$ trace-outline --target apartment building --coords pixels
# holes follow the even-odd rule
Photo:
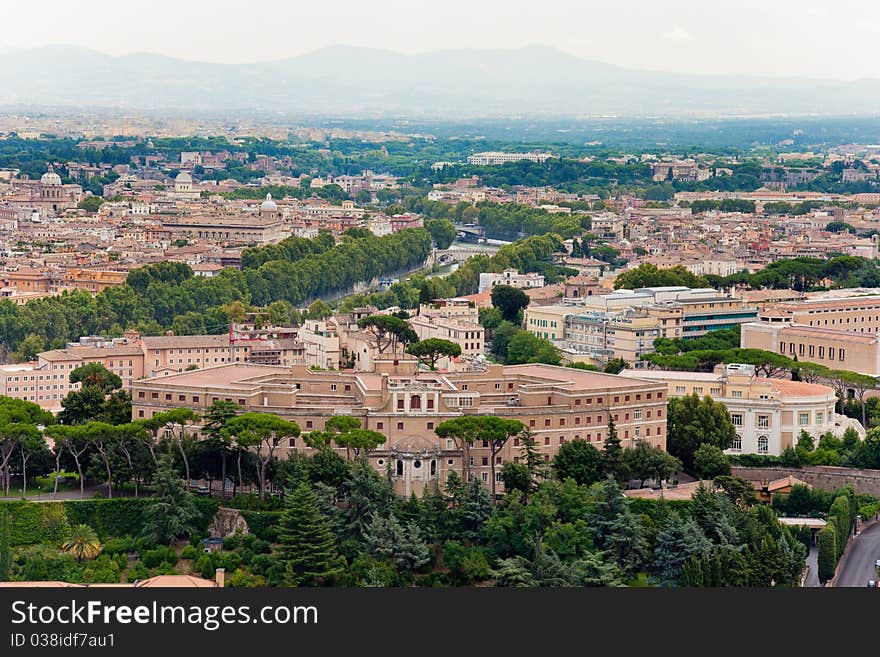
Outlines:
[[[520,289],[527,289],[539,287],[543,287],[545,283],[544,276],[533,272],[522,274],[515,269],[510,268],[498,273],[481,273],[479,279],[479,287],[478,292],[481,293],[492,288],[497,285],[505,285]]]
[[[164,377],[188,371],[242,362],[289,366],[306,363],[305,346],[294,338],[274,337],[246,339],[228,335],[179,336],[173,335],[141,337],[137,331],[127,331],[124,338],[108,339],[97,336],[82,337],[78,342],[68,343],[66,347],[39,353],[35,362],[0,366],[0,394],[33,402],[48,410],[61,410],[61,400],[71,391],[79,388],[79,384],[71,384],[68,379],[71,371],[87,363],[98,362],[120,377],[123,389],[130,390],[134,381],[146,377]]]
[[[835,413],[836,394],[832,388],[822,385],[756,376],[754,365],[744,364],[719,365],[715,372],[705,373],[656,370],[622,371],[621,376],[667,382],[669,397],[681,397],[691,395],[708,396],[726,405],[737,432],[737,438],[727,454],[765,454],[778,456],[787,448],[795,445],[802,430],[816,438],[828,432],[841,437],[847,427],[852,427],[863,437],[864,430],[858,421]]]
[[[61,409],[61,400],[71,391],[79,389],[80,383],[70,383],[69,376],[72,370],[88,363],[99,363],[120,377],[125,389],[130,389],[132,382],[144,375],[144,356],[140,347],[123,339],[110,341],[99,338],[83,338],[77,343],[70,343],[64,348],[39,353],[36,362],[2,366],[0,370],[0,394],[36,403],[45,409],[56,411]]]
[[[136,381],[133,388],[133,418],[145,418],[177,406],[204,410],[216,400],[232,400],[248,410],[273,413],[297,422],[303,432],[323,429],[328,418],[341,413],[359,418],[362,427],[382,432],[389,440],[368,456],[377,470],[384,473],[390,464],[396,490],[401,494],[421,493],[427,485],[442,484],[452,470],[489,483],[491,451],[486,444],[474,444],[468,464],[462,463],[463,453],[451,439],[440,439],[433,431],[444,420],[465,415],[487,414],[520,420],[532,433],[545,460],[549,461],[567,440],[585,440],[601,449],[606,438],[609,417],[613,418],[624,447],[631,447],[641,440],[665,449],[667,383],[538,364],[510,366],[492,365],[482,372],[419,372],[414,361],[377,357],[374,372],[314,371],[302,366],[283,368],[241,363]],[[521,457],[522,444],[514,438],[498,453],[496,466]],[[278,451],[280,459],[295,451],[310,452],[302,438],[292,439]]]
[[[449,340],[460,346],[462,351],[461,357],[467,361],[483,354],[485,347],[485,330],[479,323],[478,308],[468,300],[461,298],[438,299],[429,304],[420,304],[419,313],[408,321],[420,340],[432,338]]]
[[[757,308],[747,305],[740,299],[721,294],[713,289],[692,289],[684,287],[655,287],[632,290],[618,290],[612,294],[582,296],[578,298],[566,298],[566,304],[527,307],[524,312],[525,329],[540,337],[553,341],[562,341],[561,346],[579,351],[596,351],[590,346],[598,348],[597,354],[607,350],[614,351],[613,344],[616,339],[621,345],[628,344],[619,355],[628,360],[635,355],[652,351],[654,337],[677,338],[697,338],[713,330],[725,329],[753,320],[758,314]],[[565,323],[568,316],[577,317]]]
[[[553,342],[564,339],[565,318],[569,315],[580,312],[582,308],[570,305],[553,304],[540,306],[527,306],[524,311],[524,318],[525,330],[538,337],[544,338]]]
[[[336,322],[332,319],[325,320],[305,320],[298,332],[298,340],[305,346],[305,364],[331,370],[339,368],[341,360],[341,343]]]
[[[622,358],[632,365],[641,361],[641,356],[654,351],[654,339],[660,337],[659,318],[631,310],[624,313],[601,313],[597,312],[566,315],[564,319],[563,338],[561,345],[565,350],[581,355],[585,355],[601,363],[617,358]]]
[[[526,160],[533,162],[542,163],[549,158],[554,156],[550,153],[544,152],[516,153],[498,152],[481,152],[470,156],[467,159],[468,164],[483,166],[496,166],[511,162],[516,162]]]
[[[591,227],[589,232],[603,238],[616,241],[622,240],[625,236],[626,222],[623,217],[610,213],[605,213],[592,216]]]
[[[798,360],[818,363],[834,369],[850,370],[876,376],[880,375],[880,295],[834,299],[815,299],[776,304],[759,313],[757,320],[743,325],[741,343],[742,347],[763,349],[780,353],[792,358],[797,356]]]

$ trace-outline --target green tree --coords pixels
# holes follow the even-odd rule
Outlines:
[[[287,586],[312,586],[330,584],[342,573],[345,564],[344,559],[340,556],[327,518],[320,512],[315,494],[307,484],[301,482],[294,491],[286,499],[279,523],[278,539],[279,547],[278,561],[284,568],[284,581]]]
[[[702,443],[693,454],[693,466],[696,472],[702,477],[706,479],[713,479],[718,476],[729,475],[731,471],[729,460],[719,447],[710,443]]]
[[[696,557],[701,559],[707,556],[711,549],[711,543],[697,524],[693,519],[683,520],[675,513],[671,513],[658,533],[653,565],[660,583],[667,586],[674,586],[680,583],[683,567],[691,558]]]
[[[265,498],[267,478],[267,468],[272,459],[277,448],[285,441],[300,435],[300,429],[296,422],[288,421],[275,415],[266,413],[245,412],[227,421],[224,431],[226,435],[232,437],[239,448],[246,450],[253,449],[256,457],[258,483],[260,488],[259,496],[261,500]]]
[[[667,412],[667,451],[680,460],[686,469],[694,468],[694,454],[702,444],[707,443],[715,446],[722,451],[731,447],[736,436],[736,431],[725,406],[707,396],[701,400],[697,394],[678,398],[669,398]]]
[[[614,282],[615,289],[632,289],[662,286],[684,286],[692,288],[703,288],[708,287],[708,281],[704,278],[695,275],[680,265],[666,269],[659,269],[656,265],[645,263],[637,267],[624,272],[617,276]]]
[[[359,328],[365,329],[373,335],[380,355],[390,346],[395,353],[398,343],[416,342],[418,338],[410,339],[414,334],[406,321],[392,315],[371,315],[358,320],[357,324]]]
[[[213,444],[214,451],[220,454],[221,462],[221,470],[220,477],[221,485],[224,486],[227,478],[227,458],[233,449],[231,437],[224,432],[227,422],[243,410],[241,406],[233,402],[219,399],[210,405],[203,416],[202,433],[206,436],[206,440]]]
[[[582,485],[590,485],[602,479],[602,455],[594,446],[583,440],[568,441],[560,446],[559,450],[553,460],[552,467],[555,477],[561,481],[570,478]]]
[[[304,318],[315,320],[323,320],[332,316],[333,312],[332,308],[322,300],[318,299],[311,303],[304,314]]]
[[[471,467],[471,448],[480,434],[481,426],[478,421],[478,416],[468,415],[442,421],[435,429],[436,435],[441,438],[453,440],[456,447],[462,451],[462,463],[466,481],[470,480]]]
[[[407,353],[415,356],[422,362],[428,364],[431,370],[435,370],[437,361],[442,357],[457,357],[461,355],[461,347],[457,344],[448,340],[437,338],[430,338],[410,344],[406,349]]]
[[[187,434],[186,427],[196,423],[201,417],[197,412],[190,408],[178,407],[154,415],[149,420],[149,426],[157,428],[167,428],[170,432],[171,439],[177,447],[183,461],[185,478],[188,483],[192,480],[188,455],[186,447]]]
[[[105,201],[101,196],[93,195],[87,195],[77,204],[77,208],[85,210],[90,213],[95,213]]]
[[[405,572],[410,572],[420,569],[428,563],[430,557],[428,549],[423,539],[418,525],[412,522],[402,525],[393,514],[383,517],[377,514],[365,531],[364,537],[370,553],[379,558],[392,560],[398,568]]]
[[[559,365],[561,360],[561,353],[553,344],[544,338],[540,338],[526,331],[518,330],[508,344],[506,363],[512,365],[530,363],[540,363],[554,365]]]
[[[106,395],[99,387],[87,386],[77,390],[70,391],[61,401],[62,409],[58,415],[59,422],[68,425],[84,424],[98,419],[103,410],[106,399]]]
[[[29,333],[19,344],[17,350],[10,355],[10,359],[14,362],[34,361],[39,353],[45,350],[45,342],[44,338],[34,333]]]
[[[437,249],[444,250],[448,249],[455,239],[457,234],[455,226],[452,221],[445,219],[434,219],[425,222],[425,227],[428,231]]]
[[[505,285],[497,285],[492,288],[491,295],[492,306],[499,309],[503,319],[511,322],[518,325],[522,320],[522,310],[528,305],[530,300],[527,294],[520,289]]]
[[[544,456],[538,448],[536,439],[532,431],[528,427],[521,432],[519,438],[521,446],[521,460],[528,468],[533,485],[533,489],[537,487],[540,482],[548,477],[548,467]]]
[[[82,383],[82,387],[96,387],[106,394],[118,389],[122,388],[122,381],[120,377],[114,373],[110,372],[103,364],[95,362],[91,362],[78,367],[71,371],[69,375],[69,379],[70,383]]]
[[[653,446],[645,441],[639,441],[634,448],[624,450],[624,459],[628,475],[640,480],[640,487],[643,487],[646,480],[653,479],[659,483],[669,479],[681,466],[680,462],[661,448]]]
[[[532,485],[532,481],[528,467],[524,464],[511,461],[508,461],[503,464],[500,475],[502,481],[507,492],[518,491],[527,496],[531,491]]]
[[[621,371],[629,366],[627,362],[622,358],[615,358],[608,361],[605,366],[603,371],[606,373],[615,374],[619,374]]]
[[[823,581],[827,581],[833,578],[837,565],[838,545],[837,532],[833,524],[828,524],[818,532],[818,576]]]
[[[628,475],[622,446],[612,417],[609,413],[608,419],[607,434],[603,444],[602,459],[602,466],[603,474],[612,476],[617,482],[622,482]]]
[[[199,514],[193,495],[186,490],[174,466],[172,457],[166,454],[158,458],[158,465],[153,480],[156,489],[154,499],[144,512],[143,536],[159,544],[166,544],[175,539],[191,536],[195,533]]]

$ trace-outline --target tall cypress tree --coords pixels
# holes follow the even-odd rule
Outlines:
[[[344,560],[339,554],[334,536],[327,518],[321,514],[315,494],[306,483],[301,483],[287,499],[280,521],[279,536],[280,550],[279,561],[285,567],[285,584],[289,586],[314,586],[321,585],[343,572]]]

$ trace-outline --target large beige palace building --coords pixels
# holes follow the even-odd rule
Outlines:
[[[741,347],[762,349],[783,354],[791,358],[797,356],[798,360],[822,364],[833,369],[854,371],[877,376],[880,372],[880,295],[837,299],[820,299],[778,304],[760,312],[756,321],[742,325]]]
[[[203,411],[215,401],[230,400],[249,410],[272,413],[296,421],[304,432],[323,429],[327,419],[338,414],[360,417],[362,427],[384,433],[388,442],[369,456],[374,466],[383,473],[390,463],[397,491],[405,494],[421,492],[429,481],[444,482],[450,470],[462,471],[461,452],[452,441],[438,438],[433,430],[444,420],[470,414],[488,414],[521,420],[534,434],[539,449],[548,462],[565,441],[582,439],[602,448],[611,415],[624,448],[643,440],[665,449],[667,383],[539,364],[510,366],[490,365],[484,372],[417,372],[415,360],[377,359],[374,372],[314,371],[304,366],[283,367],[235,363],[133,382],[133,417],[137,420],[174,407],[189,407]],[[488,483],[490,474],[489,448],[478,443],[471,451],[472,464],[471,475]],[[515,438],[498,454],[497,463],[519,458],[521,443]],[[301,439],[293,439],[277,453],[281,458],[294,449],[309,451]]]
[[[754,365],[744,364],[718,365],[715,371],[706,373],[656,370],[623,370],[622,375],[667,382],[669,397],[681,397],[694,394],[710,397],[726,405],[737,432],[737,439],[727,452],[733,454],[741,453],[779,455],[788,447],[795,445],[802,430],[817,438],[829,431],[840,438],[847,427],[853,427],[863,438],[864,430],[858,421],[835,413],[836,393],[832,388],[822,385],[756,376]]]

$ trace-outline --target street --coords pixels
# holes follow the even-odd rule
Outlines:
[[[880,523],[877,523],[856,537],[849,551],[845,565],[838,578],[836,587],[864,587],[869,579],[877,580],[878,576],[874,564],[876,560],[880,558]]]

